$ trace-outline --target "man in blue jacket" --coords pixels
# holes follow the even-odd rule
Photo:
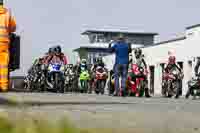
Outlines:
[[[112,47],[109,44],[109,49],[110,47],[112,52],[115,52],[116,55],[114,68],[115,82],[115,89],[114,96],[119,96],[120,94],[119,78],[121,74],[122,79],[121,84],[121,92],[122,96],[126,96],[126,83],[128,71],[129,59],[129,53],[131,53],[131,48],[130,44],[126,43],[123,35],[120,35],[117,40]]]

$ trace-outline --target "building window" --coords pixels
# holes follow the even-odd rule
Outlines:
[[[103,34],[99,34],[95,37],[97,37],[97,42],[102,43],[104,43],[106,40]]]
[[[94,43],[96,38],[97,37],[93,34],[91,34],[90,36],[89,34],[89,39],[90,43]]]

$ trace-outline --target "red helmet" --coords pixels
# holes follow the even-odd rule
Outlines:
[[[174,56],[170,56],[168,60],[168,63],[171,64],[175,64],[176,62],[176,57]]]

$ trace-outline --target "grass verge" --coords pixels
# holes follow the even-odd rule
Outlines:
[[[114,133],[114,131],[110,129],[80,129],[74,126],[67,118],[62,118],[64,119],[55,122],[49,121],[41,118],[41,116],[32,116],[24,114],[25,115],[19,116],[13,120],[13,119],[11,120],[8,115],[9,114],[0,114],[0,132],[3,133]]]

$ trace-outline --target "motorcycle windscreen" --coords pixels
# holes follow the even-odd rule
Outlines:
[[[50,64],[49,69],[50,72],[60,72],[61,71],[60,68],[61,70],[61,65],[59,64]]]
[[[105,70],[101,67],[98,67],[97,70],[99,73],[103,73],[104,71]]]

